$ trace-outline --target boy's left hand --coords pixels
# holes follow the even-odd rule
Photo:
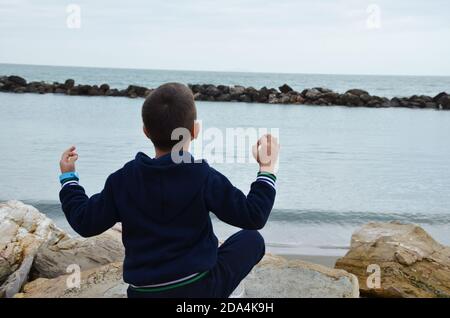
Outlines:
[[[75,162],[78,158],[78,154],[76,152],[76,147],[72,146],[63,153],[60,161],[60,165],[61,173],[72,172],[76,171],[75,170]]]

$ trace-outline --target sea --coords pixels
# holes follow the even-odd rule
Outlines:
[[[340,256],[349,248],[352,233],[366,223],[396,221],[419,224],[440,243],[450,245],[450,112],[433,110],[391,108],[377,109],[330,106],[279,105],[227,102],[196,102],[203,131],[223,134],[215,144],[214,158],[225,159],[213,161],[211,165],[228,177],[232,183],[246,194],[255,179],[258,167],[254,161],[246,159],[238,145],[229,153],[226,130],[241,129],[245,131],[276,131],[281,145],[275,205],[268,222],[262,231],[270,253]],[[143,100],[118,97],[90,97],[78,96],[0,93],[0,201],[21,200],[36,207],[55,221],[58,226],[75,236],[63,215],[58,198],[60,153],[71,145],[76,145],[79,153],[77,169],[89,196],[101,191],[108,175],[120,168],[140,151],[154,156],[154,149],[143,133],[140,110]],[[353,88],[365,89],[374,95],[387,96],[435,95],[444,91],[450,92],[450,77],[242,73],[94,68],[0,64],[0,75],[19,75],[30,81],[64,82],[69,77],[82,84],[107,84],[116,88],[125,88],[130,84],[155,87],[163,83],[176,81],[181,83],[278,87],[286,83],[296,90],[315,87],[326,87],[341,93]],[[224,224],[212,215],[215,230],[220,240],[224,240],[239,229]],[[212,142],[204,138],[193,143],[196,150],[204,148],[202,143]],[[246,142],[241,148],[245,151],[250,147]]]

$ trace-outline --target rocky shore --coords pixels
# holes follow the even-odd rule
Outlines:
[[[366,91],[359,89],[352,89],[344,93],[338,93],[326,88],[313,88],[305,89],[301,92],[293,90],[289,85],[285,84],[277,89],[264,87],[260,89],[251,87],[204,84],[189,84],[196,100],[203,101],[236,102],[278,104],[313,105],[328,106],[335,105],[339,106],[379,108],[384,107],[400,107],[445,110],[450,110],[450,95],[444,92],[434,96],[415,95],[408,97],[399,97],[389,98],[371,95]],[[12,75],[10,76],[0,76],[0,92],[25,93],[33,93],[44,94],[49,93],[85,96],[104,96],[138,98],[147,96],[154,89],[130,84],[126,89],[111,88],[108,84],[90,85],[76,84],[73,79],[68,79],[63,83],[54,82],[50,83],[39,81],[28,82],[20,76]]]
[[[299,260],[291,260],[278,256],[267,254],[242,283],[241,296],[250,298],[307,297],[355,298],[360,295],[380,297],[450,297],[450,248],[443,246],[436,242],[418,226],[395,223],[369,223],[353,234],[351,248],[347,255],[337,261],[336,269]],[[72,238],[61,230],[49,219],[33,207],[18,201],[9,201],[0,204],[0,297],[31,298],[112,297],[125,297],[127,285],[122,281],[122,265],[124,250],[121,241],[121,228],[119,224],[102,235],[86,239]],[[380,284],[376,288],[368,284],[371,273],[366,270],[370,264],[377,264],[380,268]],[[79,274],[73,268],[79,268]]]

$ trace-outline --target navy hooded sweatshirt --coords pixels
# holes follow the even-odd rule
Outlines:
[[[122,239],[125,249],[124,272],[124,281],[132,285],[141,286],[172,281],[192,274],[206,271],[215,266],[217,258],[218,240],[214,234],[209,212],[213,213],[221,220],[231,225],[244,229],[258,230],[264,226],[273,207],[275,196],[275,188],[267,178],[259,177],[252,183],[250,191],[247,196],[231,184],[227,178],[203,161],[192,163],[173,163],[170,153],[155,160],[140,152],[122,168],[109,176],[101,193],[88,197],[82,187],[76,181],[63,186],[60,192],[60,198],[65,215],[72,228],[83,237],[95,236],[109,229],[117,222],[122,222]],[[189,153],[189,158],[193,162],[193,158]]]

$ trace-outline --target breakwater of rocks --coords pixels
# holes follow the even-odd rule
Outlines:
[[[326,88],[313,88],[305,89],[301,92],[293,90],[289,85],[285,84],[277,89],[264,87],[260,89],[251,87],[203,84],[188,84],[196,100],[203,101],[235,102],[302,105],[314,105],[329,106],[333,105],[355,107],[369,107],[373,108],[390,107],[422,108],[429,109],[450,110],[450,95],[444,92],[434,96],[416,95],[408,97],[399,97],[389,98],[372,95],[368,92],[360,89],[351,89],[344,93],[338,93]],[[25,93],[33,93],[44,94],[49,93],[84,96],[104,96],[138,98],[148,96],[154,89],[141,86],[131,85],[124,89],[111,88],[108,84],[90,85],[76,84],[73,79],[67,79],[64,83],[36,81],[29,82],[20,76],[12,75],[10,76],[0,76],[0,92]]]

